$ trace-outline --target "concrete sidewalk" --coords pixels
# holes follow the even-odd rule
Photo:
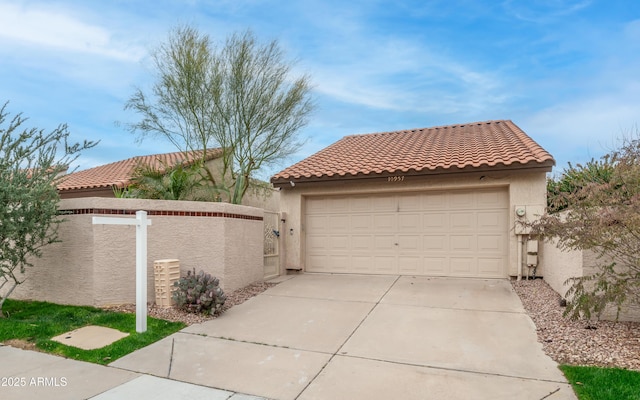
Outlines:
[[[508,281],[403,277],[306,274],[282,278],[287,280],[225,313],[222,317],[186,329],[118,360],[106,367],[0,345],[0,385],[0,399],[122,399],[226,399],[230,400],[291,399],[445,399],[576,399],[575,395],[554,362],[544,354],[536,338],[535,328]]]
[[[28,351],[0,345],[0,400],[26,400],[33,399],[62,400],[86,399],[107,400],[133,399],[142,400],[208,399],[217,400],[260,400],[260,397],[248,396],[224,390],[207,387],[136,373],[115,368],[77,361],[33,351]]]
[[[573,391],[553,361],[544,354],[536,337],[535,328],[508,281],[403,277],[305,274],[297,276],[230,310],[220,318],[190,327],[111,364],[120,369],[274,399],[412,399],[575,399]]]

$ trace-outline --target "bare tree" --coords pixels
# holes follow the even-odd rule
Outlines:
[[[59,199],[56,186],[68,165],[76,159],[80,152],[98,144],[93,142],[71,144],[67,142],[69,132],[64,124],[49,133],[33,128],[21,130],[26,119],[19,114],[8,120],[5,103],[0,109],[0,277],[0,317],[2,317],[2,307],[5,301],[26,278],[26,267],[31,266],[33,257],[40,257],[43,246],[59,241],[57,227],[63,220],[57,216],[57,206]]]
[[[251,31],[230,36],[221,47],[216,47],[209,37],[190,27],[183,27],[173,30],[167,42],[160,46],[152,55],[157,76],[149,95],[138,87],[124,107],[138,113],[143,118],[138,122],[129,125],[129,129],[141,138],[154,135],[167,139],[181,151],[206,150],[215,147],[222,148],[222,171],[205,171],[213,186],[224,187],[231,203],[240,204],[255,173],[264,167],[281,161],[300,147],[299,130],[306,125],[314,106],[310,97],[311,89],[309,76],[292,77],[291,64],[285,61],[284,54],[276,40],[264,45],[259,44]]]

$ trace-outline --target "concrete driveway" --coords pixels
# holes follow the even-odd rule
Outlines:
[[[165,339],[114,362],[111,366],[141,373],[272,399],[328,400],[349,399],[575,399],[573,392],[554,362],[544,354],[536,338],[535,328],[508,281],[414,277],[304,274],[292,277],[209,322],[191,326]]]

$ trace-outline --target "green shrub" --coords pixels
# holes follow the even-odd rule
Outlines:
[[[193,271],[188,271],[186,276],[180,278],[174,285],[176,289],[173,292],[172,297],[175,302],[177,307],[189,312],[212,314],[221,312],[222,307],[226,301],[226,297],[223,291],[220,287],[218,278],[202,271],[196,273],[194,267]]]

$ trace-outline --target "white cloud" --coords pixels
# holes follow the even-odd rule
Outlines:
[[[495,72],[489,72],[475,69],[471,66],[446,55],[441,55],[427,48],[425,44],[388,37],[377,37],[372,40],[368,38],[366,45],[352,46],[347,43],[342,46],[332,48],[332,57],[320,56],[311,68],[311,75],[317,85],[317,91],[344,102],[383,110],[425,112],[444,112],[449,113],[487,110],[505,100],[505,94],[497,89],[501,84]]]
[[[548,151],[556,157],[557,167],[563,169],[569,161],[573,164],[585,162],[592,158],[597,158],[617,148],[622,138],[634,132],[640,121],[637,111],[640,107],[640,101],[633,93],[640,90],[640,85],[630,85],[629,90],[626,94],[622,93],[595,94],[585,98],[564,102],[541,110],[516,122]]]
[[[138,61],[144,53],[139,47],[116,42],[110,32],[103,27],[92,25],[82,21],[79,16],[74,15],[62,9],[43,4],[0,4],[0,38],[11,43],[19,43],[57,51],[84,53],[125,61]]]
[[[512,14],[517,18],[528,22],[539,23],[545,23],[566,17],[591,5],[592,0],[507,0],[502,3],[505,10]]]

